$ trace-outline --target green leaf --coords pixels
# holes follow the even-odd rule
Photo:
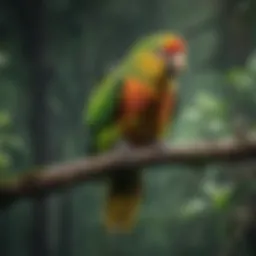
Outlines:
[[[209,123],[209,130],[213,132],[219,132],[223,131],[226,127],[224,121],[220,119],[212,119]]]
[[[182,216],[186,218],[189,218],[194,216],[198,214],[203,212],[207,207],[207,202],[205,200],[197,198],[197,199],[190,200],[187,204],[182,207],[181,212]]]
[[[195,123],[199,122],[202,116],[201,110],[200,112],[199,109],[194,106],[192,107],[191,107],[187,109],[184,112],[182,116],[182,120],[186,121],[187,122],[191,122]]]
[[[204,113],[221,114],[225,108],[225,106],[222,101],[221,101],[215,96],[209,93],[205,92],[199,92],[195,100],[196,104]]]
[[[24,141],[18,136],[12,134],[10,135],[6,135],[0,136],[0,142],[6,146],[11,147],[13,149],[23,149],[24,147]]]
[[[0,128],[2,128],[10,125],[11,123],[11,119],[9,113],[5,111],[1,111],[0,114]]]
[[[11,164],[12,160],[10,156],[4,152],[2,151],[0,151],[0,170],[5,170],[11,167]]]
[[[255,76],[256,74],[256,51],[254,51],[249,57],[247,61],[246,66],[247,70],[253,75]]]
[[[232,69],[231,69],[227,76],[227,81],[234,86],[237,90],[242,91],[250,89],[253,85],[254,84],[254,80],[247,70],[240,68],[234,68]]]
[[[213,202],[214,208],[219,209],[223,209],[229,202],[231,197],[232,191],[233,190],[223,190],[221,191],[220,191],[213,196]]]

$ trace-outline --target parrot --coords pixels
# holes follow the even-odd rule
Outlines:
[[[185,39],[181,36],[177,34],[169,32],[165,32],[148,35],[136,41],[130,48],[127,54],[111,72],[102,79],[98,85],[94,87],[84,109],[83,118],[84,123],[89,131],[89,139],[88,154],[100,154],[114,149],[128,153],[133,150],[143,147],[152,146],[165,146],[164,139],[168,129],[173,124],[179,104],[177,79],[187,66],[187,44]],[[108,232],[117,233],[127,233],[131,232],[136,224],[136,219],[143,196],[142,174],[138,169],[119,168],[122,170],[116,170],[107,176],[108,191],[103,221],[103,225]]]

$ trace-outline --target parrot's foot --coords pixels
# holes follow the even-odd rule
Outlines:
[[[125,140],[121,140],[115,145],[115,149],[119,151],[121,153],[130,153],[134,150],[134,146],[126,141]]]
[[[136,147],[137,149],[137,147],[123,140],[119,142],[115,145],[115,150],[118,150],[119,153],[128,154],[133,152]],[[160,140],[158,140],[154,142],[149,144],[148,146],[158,150],[166,152],[169,148],[168,144],[164,141]]]
[[[168,144],[164,141],[159,140],[157,141],[151,145],[158,150],[163,151],[164,151],[164,152],[168,150],[169,148]]]

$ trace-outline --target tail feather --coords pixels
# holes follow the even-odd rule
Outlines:
[[[127,233],[133,230],[136,222],[136,219],[139,208],[142,195],[141,186],[140,174],[136,171],[120,171],[115,173],[115,175],[111,176],[110,183],[110,191],[109,196],[107,200],[105,220],[105,226],[109,232],[116,232]]]

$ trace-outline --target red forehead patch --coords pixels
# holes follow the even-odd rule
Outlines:
[[[186,50],[186,46],[184,40],[183,40],[179,38],[175,39],[169,41],[164,45],[164,49],[167,53],[172,54],[180,52],[185,52]]]

